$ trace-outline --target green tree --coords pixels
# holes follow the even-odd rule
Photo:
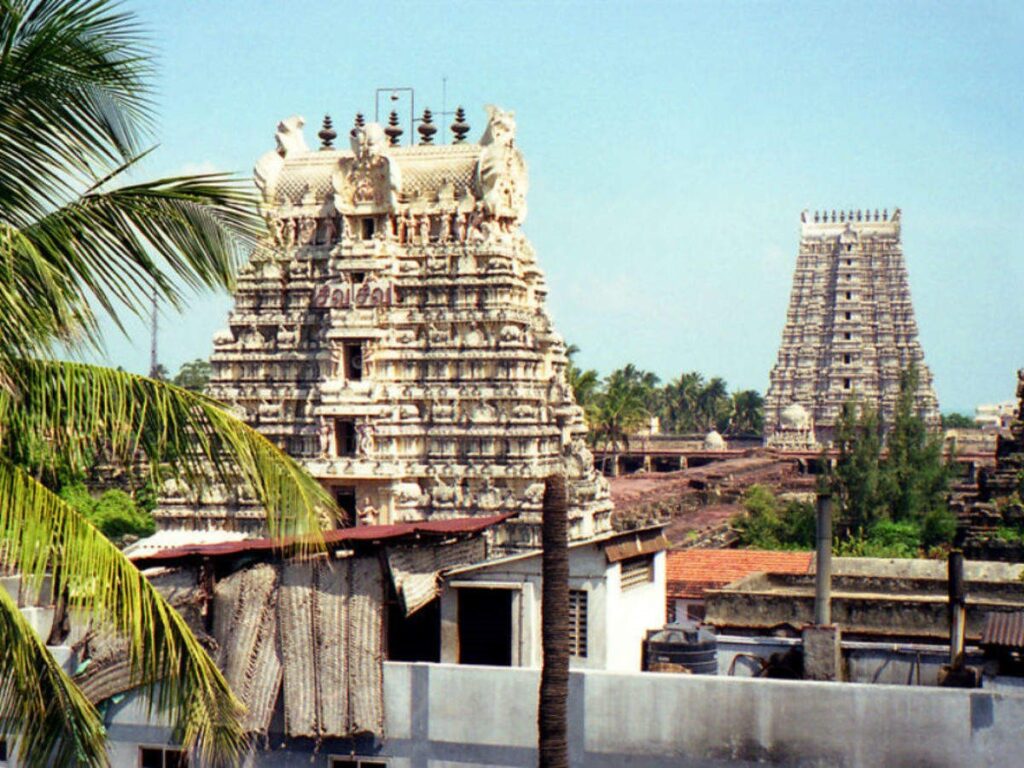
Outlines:
[[[194,392],[202,392],[206,389],[212,374],[212,366],[207,360],[196,359],[182,365],[178,372],[172,380],[175,385]]]
[[[760,393],[754,390],[743,390],[732,393],[731,414],[727,430],[734,434],[762,434],[764,429],[764,398]]]
[[[28,591],[39,590],[47,573],[71,610],[124,637],[133,678],[176,727],[184,744],[205,764],[235,764],[244,745],[239,706],[218,669],[182,619],[95,525],[41,481],[63,467],[71,477],[83,471],[97,452],[126,467],[145,456],[152,482],[171,472],[196,485],[212,472],[223,480],[248,483],[269,513],[268,526],[274,536],[318,531],[318,512],[333,505],[325,491],[279,450],[206,397],[145,377],[56,359],[56,349],[101,345],[97,311],[119,322],[123,306],[144,317],[154,292],[170,307],[181,308],[180,287],[232,287],[242,248],[255,242],[263,228],[246,185],[220,173],[127,183],[125,176],[145,153],[141,147],[150,124],[149,55],[136,19],[106,0],[0,0],[0,445],[0,544],[5,566],[18,570]],[[0,731],[15,738],[19,765],[106,765],[104,733],[98,713],[52,657],[5,590],[0,589]]]
[[[946,500],[952,468],[943,460],[942,434],[929,433],[917,406],[919,375],[915,366],[911,365],[901,373],[899,394],[893,418],[893,424],[886,437],[887,456],[884,461],[880,478],[880,490],[891,518],[896,521],[911,521],[921,524],[927,514],[947,508]]]
[[[678,434],[695,432],[699,429],[698,422],[698,402],[700,394],[704,388],[705,382],[703,375],[696,371],[680,374],[677,379],[666,385],[663,400],[663,417],[665,421],[665,428],[674,433]]]
[[[578,347],[573,344],[568,346],[567,351],[569,362],[566,371],[567,382],[573,392],[575,402],[583,409],[587,424],[591,430],[588,434],[589,439],[593,439],[594,417],[601,384],[598,372],[593,369],[582,370],[575,363],[575,356],[579,351]]]
[[[630,435],[634,434],[644,426],[650,415],[645,399],[647,392],[644,383],[617,370],[606,379],[605,387],[597,399],[594,415],[595,444],[602,446],[605,455],[604,462],[608,461],[610,451],[612,462],[612,473],[617,475],[619,448],[624,446],[628,451]]]
[[[763,549],[812,549],[815,544],[816,519],[814,507],[809,503],[793,500],[783,504],[766,486],[755,484],[748,488],[743,497],[744,513],[730,521],[739,534],[741,546]]]
[[[108,490],[96,499],[92,496],[85,485],[80,482],[63,487],[58,494],[106,536],[117,544],[121,544],[125,536],[148,536],[154,533],[156,528],[152,514],[128,494],[123,491],[115,489]]]
[[[882,443],[877,413],[872,409],[856,401],[849,401],[843,404],[835,430],[834,444],[838,452],[835,466],[830,475],[832,491],[838,501],[840,531],[864,531],[885,512],[879,490],[881,449]]]
[[[712,377],[700,391],[697,398],[697,407],[698,425],[702,431],[707,432],[713,429],[724,430],[727,426],[731,410],[731,403],[726,382],[720,377]]]
[[[972,429],[978,426],[972,417],[958,412],[953,412],[946,414],[942,414],[941,421],[943,429]]]

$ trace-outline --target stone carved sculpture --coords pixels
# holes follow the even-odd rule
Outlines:
[[[525,199],[528,183],[526,166],[521,154],[515,146],[515,136],[516,126],[514,112],[503,110],[493,106],[487,106],[488,122],[480,143],[482,150],[478,168],[478,183],[482,192],[485,211],[491,216],[499,218],[510,218],[520,223],[526,218],[526,204]]]
[[[350,150],[308,153],[297,122],[282,125],[276,150],[260,159],[255,172],[273,237],[240,275],[229,329],[215,338],[211,395],[244,410],[247,420],[329,485],[355,487],[360,522],[506,512],[515,514],[494,536],[495,553],[539,546],[541,479],[558,470],[569,473],[571,537],[578,540],[610,529],[608,489],[581,440],[586,427],[564,378],[566,348],[552,328],[541,299],[547,292],[534,252],[519,227],[525,213],[526,167],[516,146],[513,113],[492,109],[482,142],[390,149],[373,126],[356,135]],[[199,509],[208,526],[243,515],[257,531],[262,512],[255,506],[227,513],[228,502]],[[352,353],[362,357],[363,369],[351,379],[346,363]]]

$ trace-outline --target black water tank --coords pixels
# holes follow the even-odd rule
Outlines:
[[[644,644],[644,671],[686,671],[695,674],[718,675],[717,639],[714,633],[708,630],[669,625],[662,629],[648,631]]]

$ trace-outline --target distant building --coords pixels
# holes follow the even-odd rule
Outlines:
[[[693,548],[669,551],[667,555],[666,576],[667,616],[668,621],[703,620],[705,616],[705,595],[708,590],[721,588],[755,573],[778,574],[806,574],[812,572],[813,552],[773,551],[746,549],[714,549]]]
[[[974,419],[975,424],[984,429],[1008,429],[1017,415],[1018,405],[1017,400],[1009,400],[994,404],[981,404],[976,407]]]
[[[801,237],[789,306],[776,364],[772,370],[765,405],[765,435],[768,446],[786,449],[804,449],[833,440],[835,424],[844,403],[855,398],[878,410],[883,426],[891,423],[899,390],[900,373],[915,364],[919,377],[917,407],[931,427],[939,427],[938,404],[918,337],[900,239],[901,213],[897,208],[891,216],[885,211],[802,212]]]

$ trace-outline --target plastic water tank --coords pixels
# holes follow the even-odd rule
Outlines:
[[[648,671],[685,672],[695,674],[718,675],[717,639],[714,633],[706,629],[691,628],[670,625],[658,630],[648,631],[644,644],[644,669]]]

